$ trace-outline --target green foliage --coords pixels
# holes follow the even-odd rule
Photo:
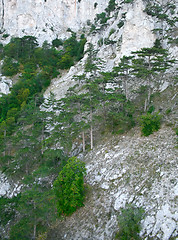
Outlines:
[[[3,45],[4,44],[0,43],[0,61],[3,57]]]
[[[116,7],[116,1],[114,0],[109,0],[108,7],[104,10],[110,14],[110,12],[114,11]]]
[[[116,42],[116,41],[108,39],[110,38],[105,38],[104,41],[105,46],[106,45],[115,44]]]
[[[68,215],[72,214],[79,207],[83,206],[84,196],[84,176],[86,173],[85,167],[83,162],[74,157],[73,157],[69,159],[67,163],[59,174],[58,178],[55,180],[54,185],[54,189],[57,200],[57,204],[58,214],[61,215],[61,214]]]
[[[28,59],[32,57],[35,49],[38,45],[36,38],[32,36],[25,36],[21,38],[12,38],[10,42],[4,48],[4,55],[10,58],[13,58],[17,60],[18,61],[25,61],[25,59]]]
[[[7,119],[6,118],[8,110],[12,108],[17,108],[19,112],[28,102],[29,98],[37,94],[48,87],[52,78],[57,77],[59,73],[58,69],[67,69],[74,65],[74,62],[79,60],[83,57],[84,47],[86,40],[85,36],[81,35],[80,41],[77,41],[76,34],[72,32],[72,36],[64,41],[64,45],[60,39],[55,39],[53,42],[53,46],[63,45],[63,50],[58,51],[53,47],[45,41],[42,47],[38,47],[38,44],[36,38],[31,36],[25,36],[21,38],[12,38],[10,42],[3,47],[3,45],[0,45],[0,58],[3,57],[2,74],[8,76],[12,76],[20,72],[21,74],[19,81],[15,84],[11,90],[11,93],[6,96],[3,96],[0,100],[0,122]]]
[[[5,226],[8,222],[13,220],[15,217],[15,209],[16,209],[19,197],[15,197],[11,198],[0,197],[0,216],[1,216],[0,220],[0,224],[1,226]]]
[[[106,117],[106,127],[114,134],[121,134],[128,130],[132,128],[135,124],[133,117],[134,107],[129,101],[127,103],[125,100],[125,96],[120,94],[113,94],[112,99],[110,99],[111,103],[110,102],[111,105],[109,109],[108,110]],[[117,105],[114,105],[114,101],[118,102],[117,103]]]
[[[11,227],[10,234],[10,238],[8,239],[13,240],[20,240],[18,239],[25,240],[30,240],[32,236],[30,233],[33,231],[32,226],[31,227],[28,223],[28,220],[26,218],[22,218],[24,219],[21,219],[18,223]]]
[[[162,48],[160,40],[157,39],[154,44],[155,45],[151,48],[143,48],[140,50],[136,52],[132,52],[132,53],[137,55],[132,59],[132,75],[142,79],[145,79],[147,82],[148,90],[148,94],[146,99],[145,100],[145,104],[144,111],[146,111],[149,104],[152,91],[152,87],[150,83],[155,84],[154,80],[156,76],[160,73],[164,74],[163,73],[171,67],[171,65],[176,61],[168,59],[168,52],[167,50]]]
[[[161,123],[161,115],[157,114],[159,113],[150,114],[152,113],[148,113],[146,114],[141,116],[140,120],[141,126],[141,130],[143,135],[146,136],[147,136],[153,133],[154,132],[159,130]]]
[[[102,38],[98,40],[98,45],[100,48],[103,44],[104,43],[103,38]]]
[[[98,4],[96,1],[94,4],[94,5],[95,10]]]
[[[124,25],[124,21],[122,20],[117,24],[118,28],[120,28]]]
[[[154,16],[158,16],[156,17],[163,19],[161,18],[166,17],[166,15],[163,16],[162,12],[163,10],[161,5],[156,4],[154,5],[148,4],[145,9],[145,12],[149,15]]]
[[[43,183],[43,187],[39,185],[33,185],[33,187],[32,188],[27,190],[20,194],[18,204],[16,208],[16,209],[20,215],[20,219],[11,227],[10,234],[10,240],[15,240],[19,239],[26,240],[35,239],[37,235],[37,234],[45,232],[48,226],[49,226],[49,222],[53,222],[56,218],[55,211],[55,206],[53,190],[46,188]]]
[[[2,74],[6,76],[12,76],[18,73],[19,71],[19,63],[15,61],[10,58],[5,58],[3,62],[2,69]]]
[[[10,36],[8,35],[10,34],[3,34],[2,38],[5,39]]]
[[[178,137],[178,127],[176,128],[175,129],[176,134]]]
[[[162,26],[161,28],[155,29],[152,31],[156,32],[160,32],[158,33],[162,36],[162,40],[167,38],[168,39],[170,40],[172,38],[171,36],[173,31],[173,27],[176,27],[177,18],[175,15],[175,13],[176,5],[170,2],[166,2],[165,5],[162,1],[162,4],[152,3],[149,2],[146,7],[145,10],[145,11],[147,14],[157,18],[158,20],[158,22],[160,22]],[[171,41],[168,41],[168,43],[171,43]],[[164,24],[165,23],[167,24]]]
[[[90,33],[92,33],[96,28],[97,27],[93,24],[92,24],[90,29]]]
[[[135,0],[124,0],[124,3],[131,3]]]
[[[109,33],[109,38],[116,30],[114,28],[112,28]]]
[[[96,17],[96,21],[99,21],[101,25],[102,24],[103,24],[107,22],[108,18],[107,16],[106,18],[106,13],[104,12],[100,13],[102,14],[97,14]]]
[[[66,53],[66,54],[62,56],[60,61],[58,65],[59,65],[60,69],[67,69],[74,65],[74,62],[69,53]]]
[[[57,47],[58,49],[58,47],[63,45],[63,41],[61,39],[57,39],[57,38],[53,40],[52,43],[53,47]]]
[[[119,231],[116,235],[115,239],[124,240],[133,240],[131,239],[137,240],[141,240],[141,238],[139,235],[140,229],[141,231],[141,227],[140,223],[144,216],[144,212],[143,208],[139,208],[128,204],[126,207],[121,209],[121,212],[119,216],[118,215]]]
[[[47,149],[44,153],[43,158],[43,162],[38,170],[39,171],[34,173],[36,174],[41,173],[44,175],[49,175],[51,173],[58,173],[63,168],[66,163],[67,159],[67,157],[63,152],[61,149],[55,149],[57,150],[51,149]]]

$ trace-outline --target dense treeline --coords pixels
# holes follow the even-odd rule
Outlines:
[[[56,216],[54,194],[51,185],[55,178],[67,161],[67,157],[62,150],[44,149],[44,140],[48,133],[45,128],[49,114],[40,110],[40,106],[43,102],[43,92],[49,86],[51,79],[59,75],[61,69],[68,69],[77,61],[83,57],[84,47],[86,40],[83,34],[78,42],[75,33],[71,32],[71,37],[63,41],[59,39],[54,39],[51,45],[46,42],[40,48],[35,37],[29,36],[25,36],[22,38],[12,38],[10,42],[4,46],[0,43],[0,59],[3,60],[2,71],[3,75],[12,77],[16,74],[17,81],[13,86],[9,95],[3,95],[0,99],[0,169],[16,181],[20,181],[23,186],[23,192],[15,198],[10,199],[6,198],[0,198],[1,207],[0,210],[2,218],[1,223],[4,227],[9,220],[13,226],[10,232],[10,239],[29,239],[34,238],[48,227]],[[51,178],[51,182],[39,181],[36,180],[45,177]],[[17,212],[21,214],[19,219]]]
[[[86,40],[84,36],[85,35],[81,35],[80,41],[77,41],[75,33],[72,33],[72,36],[64,41],[57,39],[53,40],[53,45],[50,45],[46,42],[44,42],[42,47],[39,47],[36,38],[31,36],[25,36],[21,38],[12,38],[10,42],[3,47],[1,44],[0,53],[0,57],[3,61],[2,68],[2,74],[6,76],[12,76],[19,73],[19,78],[17,83],[13,87],[10,94],[3,96],[0,100],[0,122],[7,119],[12,109],[18,113],[30,99],[41,92],[49,86],[51,79],[59,75],[59,69],[67,69],[71,67],[77,61],[81,59],[83,55],[84,47]],[[56,46],[59,41],[62,44],[61,49],[57,51]]]

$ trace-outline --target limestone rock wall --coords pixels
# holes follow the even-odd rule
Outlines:
[[[74,0],[14,0],[0,0],[0,28],[2,32],[5,31],[11,35],[19,36],[28,35],[34,35],[42,42],[45,40],[51,41],[50,40],[56,37],[62,37],[68,27],[75,31],[82,27],[84,23],[88,20],[93,20],[97,12],[102,12],[106,7],[109,0],[96,0],[98,6],[94,7],[94,0],[80,0],[82,1]]]

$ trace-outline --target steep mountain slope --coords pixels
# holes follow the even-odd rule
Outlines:
[[[116,233],[118,229],[117,217],[121,208],[125,207],[126,203],[131,203],[144,208],[146,216],[142,223],[142,229],[141,233],[142,239],[159,239],[163,240],[174,239],[177,234],[177,229],[176,224],[178,216],[176,205],[177,192],[176,167],[177,162],[176,157],[177,153],[176,144],[176,136],[170,127],[162,126],[160,131],[148,137],[141,137],[139,130],[134,128],[127,134],[120,136],[111,137],[102,139],[99,145],[92,151],[87,154],[84,158],[87,168],[87,174],[86,183],[90,186],[88,192],[85,207],[79,209],[72,216],[65,219],[51,230],[47,239],[76,239],[80,240],[89,239],[105,240],[114,239]]]
[[[137,125],[133,129],[120,135],[112,135],[111,130],[105,129],[101,132],[98,126],[94,126],[94,149],[90,151],[88,146],[86,153],[81,153],[82,144],[80,139],[73,143],[71,154],[76,155],[86,162],[87,176],[85,180],[87,188],[85,206],[77,210],[73,215],[57,221],[51,225],[48,231],[35,239],[63,240],[71,240],[107,240],[114,239],[119,228],[117,218],[122,208],[131,203],[138,207],[143,207],[145,211],[145,218],[141,221],[142,229],[140,234],[142,239],[166,240],[170,239],[175,240],[178,233],[177,225],[178,215],[176,205],[178,190],[176,171],[177,159],[177,146],[175,130],[177,126],[177,75],[176,62],[168,69],[153,76],[149,87],[152,91],[150,105],[155,112],[159,111],[163,116],[161,129],[148,137],[143,137],[139,128],[137,116],[143,113],[144,107],[145,89],[149,82],[144,76],[139,78],[129,76],[127,84],[127,99],[137,106],[133,117]],[[123,56],[133,56],[133,52],[146,48],[152,48],[157,40],[161,43],[161,47],[168,50],[167,60],[178,58],[177,35],[176,0],[122,0],[113,1],[105,0],[52,0],[32,0],[28,1],[6,0],[0,0],[0,17],[1,39],[3,44],[8,43],[11,37],[29,35],[36,36],[41,46],[46,39],[49,43],[56,38],[64,39],[76,31],[78,40],[83,33],[87,41],[85,45],[84,57],[68,70],[61,70],[60,75],[54,78],[44,94],[47,99],[52,91],[58,100],[64,97],[68,89],[76,84],[76,76],[80,77],[85,74],[81,81],[100,78],[103,72],[111,72],[119,63]],[[19,192],[24,186],[22,182],[28,175],[17,181],[13,182],[0,172],[0,195],[11,197]],[[18,75],[11,78],[0,76],[0,92],[8,94],[13,81],[16,82]],[[46,169],[39,170],[40,175],[42,170],[42,176],[38,177],[38,170],[33,169],[35,182],[51,185],[56,173],[52,175],[43,177],[43,173]],[[91,54],[95,59],[96,71],[86,71],[86,64]],[[117,84],[121,93],[126,93],[126,81],[118,77]],[[10,221],[5,227],[0,228],[2,236],[8,237]],[[39,143],[38,152],[42,151],[41,164],[45,159],[43,155],[43,143]],[[35,140],[43,139],[44,128],[36,137]],[[106,88],[111,89],[115,87],[111,79]],[[19,165],[15,162],[14,172],[18,169]],[[85,134],[89,144],[89,131]],[[39,218],[39,226],[44,220]],[[25,131],[22,126],[23,131],[19,128],[18,133]],[[37,125],[41,122],[35,119]],[[47,218],[47,225],[42,226],[50,226]],[[53,49],[60,51],[60,47]],[[25,139],[24,145],[29,143]],[[27,122],[26,129],[30,128]]]

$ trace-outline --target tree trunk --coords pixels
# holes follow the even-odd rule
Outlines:
[[[148,111],[147,110],[147,98],[145,99],[144,108],[144,112]]]
[[[34,224],[33,239],[35,240],[36,238],[36,224]]]
[[[91,141],[91,151],[93,148],[93,127],[91,123],[90,133]]]
[[[128,100],[128,88],[127,79],[125,77],[125,92],[126,100]]]
[[[35,240],[36,238],[36,218],[35,216],[35,220],[33,232],[33,239]],[[34,206],[34,210],[36,210],[35,200],[33,204]]]
[[[83,146],[83,152],[85,152],[85,134],[83,130],[82,134],[82,138]]]
[[[42,127],[42,134],[41,147],[41,153],[43,156],[44,150],[43,142],[44,140],[44,124]]]
[[[4,131],[4,154],[3,154],[5,158],[6,154],[6,143],[7,145],[6,138],[6,128]]]

